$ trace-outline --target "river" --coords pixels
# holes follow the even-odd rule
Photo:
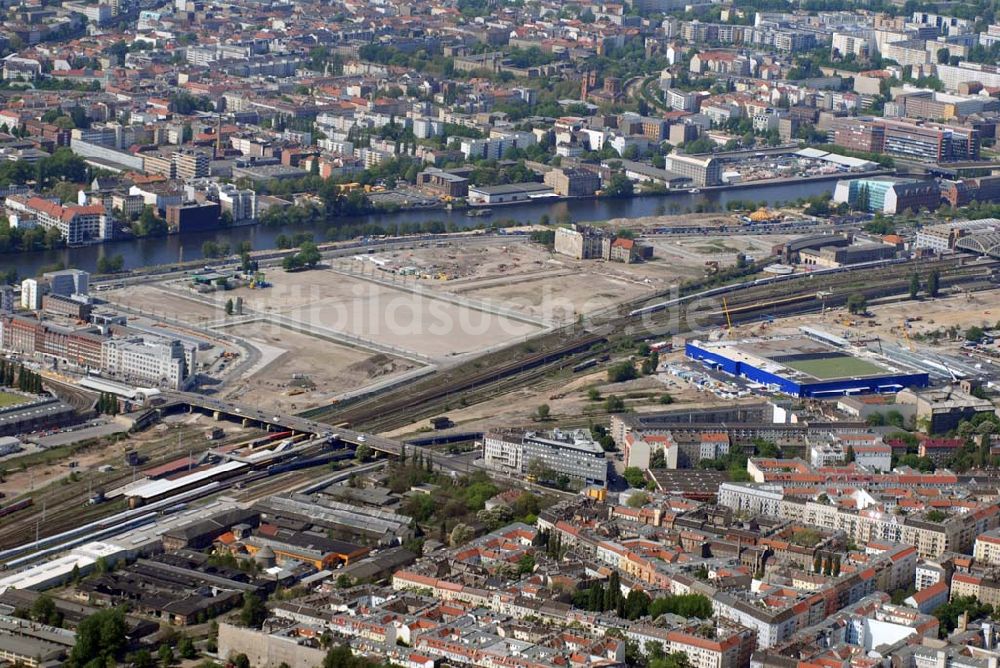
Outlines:
[[[544,213],[554,222],[568,214],[574,222],[591,222],[619,218],[636,218],[695,210],[700,205],[722,209],[732,200],[766,201],[770,204],[794,201],[800,198],[832,193],[836,179],[830,180],[783,183],[704,192],[696,194],[678,193],[622,199],[570,200],[493,207],[490,217],[467,217],[464,211],[449,212],[439,209],[416,210],[343,218],[345,223],[374,223],[390,230],[397,224],[438,220],[468,227],[499,220],[512,219],[526,223],[536,223]],[[0,267],[15,267],[19,277],[34,276],[41,268],[59,263],[93,272],[100,257],[122,255],[127,269],[201,259],[203,242],[211,239],[234,247],[247,240],[255,250],[274,248],[278,234],[313,231],[309,229],[267,228],[257,225],[200,233],[141,239],[131,239],[89,246],[18,254],[0,255]]]

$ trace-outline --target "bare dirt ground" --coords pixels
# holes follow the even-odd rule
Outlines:
[[[252,323],[248,325],[224,329],[229,333],[240,336],[262,348],[274,348],[269,362],[225,395],[228,399],[248,401],[266,410],[279,413],[302,411],[330,401],[334,396],[379,380],[385,380],[417,366],[410,361],[331,342],[291,330],[262,323]]]
[[[935,299],[907,300],[869,305],[869,310],[874,317],[864,318],[850,315],[845,308],[828,309],[826,313],[813,313],[779,320],[775,325],[785,328],[793,328],[804,325],[814,326],[847,339],[878,337],[905,344],[903,325],[905,319],[919,317],[919,320],[910,320],[908,333],[911,338],[937,330],[946,330],[954,326],[963,331],[971,326],[994,327],[1000,319],[1000,294],[996,290],[983,293],[949,295]],[[752,325],[736,328],[737,334],[743,336],[767,333],[758,322]]]
[[[105,292],[100,296],[111,303],[115,303],[153,315],[171,318],[196,325],[202,322],[218,319],[224,315],[222,304],[217,308],[188,297],[172,283],[166,284],[144,284],[122,288]]]
[[[243,296],[246,306],[264,313],[277,313],[307,325],[346,334],[434,358],[447,358],[522,339],[539,331],[538,326],[436,299],[432,295],[417,294],[403,287],[396,288],[329,270],[320,269],[290,274],[277,270],[270,271],[267,278],[275,284],[267,290],[236,289],[226,293],[233,298]],[[384,280],[386,276],[380,275],[376,279]]]

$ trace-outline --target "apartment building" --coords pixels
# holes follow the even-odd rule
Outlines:
[[[607,482],[608,461],[601,446],[590,438],[589,434],[581,430],[565,432],[558,429],[546,434],[531,432],[490,432],[484,438],[484,461],[487,468],[510,475],[550,475],[554,478],[565,476],[579,484],[604,486]]]
[[[1000,565],[1000,531],[996,530],[992,530],[977,536],[973,551],[973,555],[977,562],[993,565]]]
[[[509,149],[526,148],[537,143],[535,135],[530,132],[499,132],[489,138],[477,139],[462,139],[460,149],[464,157],[468,160],[484,159],[489,160],[500,160]]]
[[[208,154],[202,151],[186,149],[171,152],[147,154],[143,156],[143,166],[145,173],[161,175],[171,179],[191,180],[197,178],[209,177],[210,171],[210,158]]]
[[[39,197],[32,197],[25,202],[23,211],[20,215],[23,221],[30,226],[31,222],[47,229],[57,229],[68,245],[81,245],[110,239],[113,235],[113,225],[103,206],[97,205],[80,206],[76,205],[65,206]]]
[[[251,189],[241,189],[231,184],[222,184],[218,190],[218,198],[222,212],[229,212],[234,222],[241,222],[255,219],[257,215],[257,196],[255,191]]]
[[[920,558],[937,559],[946,552],[971,550],[977,535],[997,527],[1000,516],[1000,509],[993,506],[983,505],[967,512],[953,514],[940,521],[932,521],[920,515],[900,515],[871,508],[863,510],[844,508],[815,501],[805,501],[792,497],[785,497],[781,486],[725,483],[719,487],[719,504],[750,515],[769,515],[795,520],[829,530],[841,530],[858,543],[867,543],[874,540],[914,545]]]

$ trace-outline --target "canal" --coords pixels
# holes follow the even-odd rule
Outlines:
[[[569,215],[574,222],[591,222],[619,218],[632,218],[694,211],[699,208],[710,210],[724,210],[727,203],[733,200],[749,200],[774,204],[832,192],[836,179],[820,181],[802,181],[696,193],[677,193],[621,199],[572,200],[494,207],[489,217],[468,217],[463,210],[450,212],[438,209],[404,211],[343,218],[345,224],[377,224],[391,231],[397,224],[426,222],[436,220],[464,227],[472,227],[491,221],[512,219],[526,223],[535,223],[545,214],[554,222]],[[61,264],[94,272],[100,256],[123,255],[126,269],[202,259],[202,243],[212,240],[235,247],[247,240],[255,250],[274,248],[277,235],[313,231],[308,228],[267,228],[258,225],[232,228],[210,232],[141,239],[131,239],[90,246],[4,255],[0,255],[0,267],[14,267],[21,278],[35,275],[41,268]],[[318,231],[317,241],[322,241],[322,231]]]

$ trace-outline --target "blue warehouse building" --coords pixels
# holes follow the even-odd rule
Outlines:
[[[799,336],[714,342],[688,341],[684,350],[688,357],[714,369],[764,385],[788,395],[805,398],[819,398],[858,394],[896,392],[908,387],[926,387],[929,382],[928,374],[869,356],[859,357],[835,345]]]

